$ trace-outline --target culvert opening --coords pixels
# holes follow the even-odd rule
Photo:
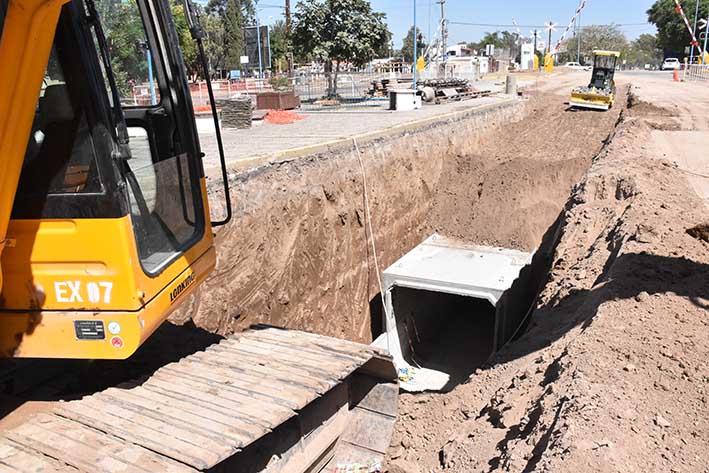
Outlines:
[[[404,359],[412,366],[444,373],[448,375],[448,382],[440,389],[447,390],[464,381],[487,360],[494,350],[496,309],[489,301],[468,296],[448,293],[402,287],[395,287],[391,290],[392,306],[399,331],[399,344]]]
[[[532,255],[515,250],[473,245],[434,234],[384,271],[382,277],[384,291],[383,332],[373,344],[389,351],[398,369],[401,388],[408,391],[427,391],[448,390],[466,379],[509,339],[520,325],[532,302],[533,292],[519,289],[528,288]]]

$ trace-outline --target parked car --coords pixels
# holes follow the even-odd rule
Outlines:
[[[584,70],[584,66],[577,62],[567,62],[564,64],[564,68],[565,67],[576,70]]]
[[[680,61],[676,58],[666,58],[663,63],[661,67],[661,70],[679,70],[681,69],[681,65]]]

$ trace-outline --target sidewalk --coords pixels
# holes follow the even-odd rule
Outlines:
[[[385,133],[400,129],[404,132],[408,126],[416,126],[470,112],[514,99],[504,94],[436,105],[426,103],[421,110],[403,112],[390,111],[386,102],[371,107],[345,108],[322,111],[295,111],[306,118],[292,124],[279,125],[256,121],[251,129],[223,129],[222,134],[227,163],[229,169],[243,169],[297,155],[315,152],[321,149],[355,137],[370,138],[378,133]],[[203,151],[206,155],[204,161],[206,170],[213,171],[218,165],[218,154],[211,118],[200,118],[197,123]]]

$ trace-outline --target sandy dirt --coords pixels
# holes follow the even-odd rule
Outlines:
[[[606,113],[572,111],[568,109],[568,90],[563,84],[550,90],[531,90],[531,112],[526,120],[501,126],[497,131],[484,135],[476,153],[447,160],[428,220],[432,229],[444,235],[480,244],[532,251],[539,245],[546,230],[556,220],[574,185],[588,169],[592,159],[601,149],[618,119],[621,107]],[[626,99],[623,87],[617,100],[622,104]]]
[[[390,472],[407,473],[438,471],[467,472],[509,471],[587,472],[706,472],[709,460],[705,449],[709,442],[707,391],[709,380],[709,245],[703,239],[707,210],[678,165],[666,160],[650,136],[659,130],[657,117],[677,117],[669,133],[691,121],[679,111],[636,100],[608,148],[601,152],[574,190],[565,210],[563,234],[556,251],[554,265],[527,332],[498,353],[466,383],[445,394],[402,395],[398,427],[389,454]]]

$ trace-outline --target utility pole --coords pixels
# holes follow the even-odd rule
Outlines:
[[[416,0],[414,0],[413,3],[413,66],[413,88],[416,92],[417,88],[417,68],[418,56],[417,45],[418,41],[417,28],[416,5]]]
[[[579,12],[577,20],[578,33],[577,38],[577,61],[580,65],[581,38],[582,34],[581,21],[581,13]]]
[[[288,75],[291,76],[293,75],[293,53],[292,49],[291,26],[291,17],[290,0],[285,0],[285,29],[288,46],[287,59],[287,63]]]
[[[551,41],[553,28],[551,26],[547,29],[549,30],[548,37],[547,50],[547,54],[551,53]],[[553,23],[550,19],[549,24],[549,25],[553,25]]]
[[[445,55],[447,51],[447,38],[448,34],[447,27],[447,22],[445,14],[445,6],[446,0],[437,0],[441,7],[441,44],[442,48],[441,55]]]
[[[533,53],[534,57],[536,57],[537,53],[537,45],[538,31],[539,30],[535,29],[533,31],[534,38]]]

